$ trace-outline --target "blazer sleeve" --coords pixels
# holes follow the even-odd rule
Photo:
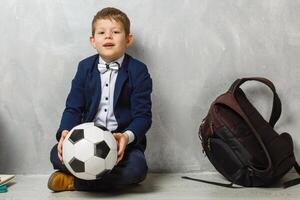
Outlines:
[[[58,142],[61,136],[61,132],[64,130],[70,130],[75,126],[81,123],[82,119],[82,115],[84,111],[85,99],[84,100],[85,75],[84,66],[80,62],[77,69],[75,76],[72,81],[71,88],[66,101],[66,106],[62,115],[62,116],[59,128],[56,134],[56,138]]]
[[[144,137],[147,132],[151,126],[152,122],[152,114],[151,110],[152,104],[151,100],[152,86],[152,80],[148,71],[146,65],[140,65],[135,71],[132,78],[133,88],[131,98],[131,110],[132,120],[126,130],[129,130],[133,132],[135,137],[133,143],[139,143]]]

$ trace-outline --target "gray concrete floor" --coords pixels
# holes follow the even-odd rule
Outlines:
[[[221,176],[216,173],[192,173],[160,174],[150,173],[146,180],[138,186],[119,191],[107,193],[77,192],[78,191],[68,192],[54,193],[47,189],[47,185],[48,175],[17,175],[14,181],[9,185],[7,193],[0,193],[0,200],[4,199],[15,200],[19,199],[24,200],[28,199],[32,200],[51,199],[55,200],[64,199],[76,200],[77,199],[101,199],[148,200],[164,199],[168,200],[172,199],[185,200],[197,199],[198,200],[215,200],[219,199],[224,200],[241,199],[245,200],[250,199],[277,200],[300,199],[300,185],[299,185],[286,189],[281,188],[281,183],[279,183],[271,188],[248,188],[234,189],[217,186],[181,179],[181,176],[191,176],[197,178],[202,178],[215,181],[226,182]],[[291,173],[284,177],[282,181],[297,177],[295,173]]]

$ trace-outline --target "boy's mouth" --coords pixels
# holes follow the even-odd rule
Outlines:
[[[115,45],[112,43],[106,43],[102,46],[105,47],[113,47]]]

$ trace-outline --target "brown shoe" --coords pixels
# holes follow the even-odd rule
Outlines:
[[[66,174],[62,172],[56,171],[58,172],[54,172],[50,177],[48,181],[48,188],[53,191],[55,192],[66,191],[71,191],[75,190],[74,185],[74,178],[72,175]]]

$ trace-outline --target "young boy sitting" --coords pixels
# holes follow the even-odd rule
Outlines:
[[[51,149],[50,159],[54,169],[58,170],[51,175],[48,181],[48,188],[54,192],[76,190],[93,191],[101,191],[118,186],[122,186],[139,183],[145,179],[148,169],[144,154],[146,146],[146,139],[145,135],[152,123],[151,104],[152,81],[147,69],[146,65],[125,53],[125,50],[131,45],[133,38],[130,32],[130,22],[126,14],[115,8],[108,7],[103,9],[96,14],[92,22],[92,35],[89,40],[91,44],[99,53],[85,59],[80,62],[75,76],[72,82],[71,89],[66,101],[66,107],[63,113],[60,125],[56,135],[58,143]],[[89,181],[79,179],[70,174],[62,162],[62,144],[68,132],[75,126],[79,124],[94,121],[96,125],[112,132],[117,142],[118,150],[118,156],[116,165],[110,173],[106,174],[100,179]]]

